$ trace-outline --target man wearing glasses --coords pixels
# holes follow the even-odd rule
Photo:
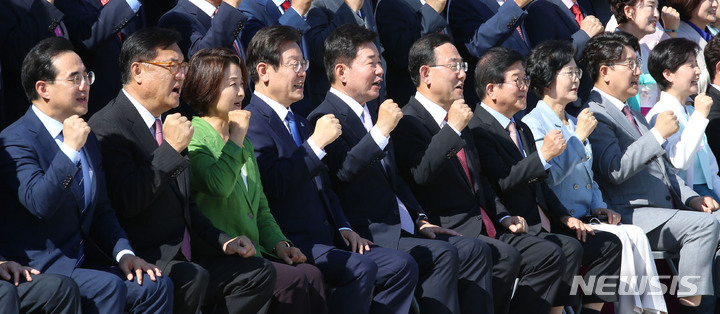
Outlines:
[[[583,54],[591,77],[595,83],[587,104],[599,123],[589,138],[594,156],[593,170],[607,205],[621,214],[623,223],[632,223],[645,231],[652,250],[680,252],[679,275],[689,284],[680,286],[677,294],[680,299],[681,313],[697,313],[701,295],[713,295],[713,266],[718,260],[718,235],[720,227],[716,219],[719,214],[709,214],[717,210],[717,204],[706,198],[700,197],[677,175],[677,171],[664,157],[666,139],[678,131],[678,119],[670,110],[658,114],[654,127],[650,127],[642,115],[628,107],[626,100],[637,94],[641,63],[636,54],[639,49],[637,39],[623,32],[603,33],[590,40]]]
[[[602,308],[603,303],[616,301],[619,271],[621,242],[616,236],[608,232],[594,231],[590,226],[571,216],[569,211],[549,188],[545,180],[548,175],[546,170],[553,166],[552,159],[565,151],[566,144],[561,132],[555,129],[545,135],[543,148],[537,151],[530,127],[512,116],[525,108],[529,81],[523,66],[523,55],[506,48],[499,47],[490,49],[479,61],[476,70],[476,90],[482,100],[468,126],[472,132],[483,173],[489,180],[493,189],[510,214],[522,216],[527,223],[527,233],[554,243],[564,253],[562,273],[557,277],[562,279],[552,304],[557,307],[553,311],[562,311],[561,306],[578,306],[580,302],[579,293],[572,293],[570,289],[581,265],[587,266],[586,276],[609,276],[602,291],[591,286],[593,292],[583,295],[583,312],[593,313]]]
[[[197,313],[201,310],[206,313],[226,312],[235,313],[267,313],[275,282],[275,271],[271,264],[262,258],[255,257],[255,248],[245,235],[233,238],[217,229],[199,210],[190,194],[190,175],[187,148],[193,134],[192,123],[178,113],[167,115],[163,124],[161,118],[164,113],[178,106],[181,89],[187,70],[183,55],[177,43],[182,38],[176,31],[159,28],[147,28],[138,31],[125,41],[121,50],[120,61],[124,86],[117,97],[92,117],[89,123],[98,135],[108,181],[108,190],[119,219],[138,255],[157,264],[174,282],[174,313]]]
[[[3,201],[0,224],[0,250],[0,255],[41,272],[71,277],[79,289],[82,312],[91,313],[164,313],[172,310],[172,283],[159,269],[136,255],[107,198],[106,183],[97,139],[81,116],[87,112],[90,86],[94,81],[94,73],[88,71],[68,40],[58,37],[52,37],[41,41],[29,52],[23,62],[21,78],[25,92],[32,105],[21,118],[0,133],[2,148],[0,156],[0,197]]]
[[[417,265],[407,253],[376,246],[352,230],[335,195],[323,160],[326,156],[325,148],[336,140],[341,133],[341,125],[334,115],[328,114],[319,118],[314,129],[304,117],[293,112],[290,105],[302,98],[307,66],[300,47],[301,33],[291,26],[268,26],[257,32],[249,44],[247,55],[248,69],[256,89],[247,108],[252,114],[247,135],[254,147],[265,193],[272,213],[283,232],[308,258],[308,262],[318,267],[326,280],[336,290],[328,297],[330,313],[402,313],[408,311],[417,280]]]

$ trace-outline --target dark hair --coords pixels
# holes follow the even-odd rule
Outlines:
[[[257,65],[262,62],[269,64],[275,69],[280,65],[281,59],[281,54],[280,47],[287,42],[294,42],[300,45],[300,41],[302,37],[301,33],[296,29],[292,27],[283,25],[266,26],[259,30],[253,37],[249,43],[247,50],[246,61],[251,80],[257,84],[259,81],[259,76],[257,72]]]
[[[356,24],[345,24],[336,28],[327,38],[324,45],[324,64],[327,77],[331,83],[334,81],[334,66],[341,63],[349,64],[354,60],[357,54],[357,49],[361,44],[368,43],[373,43],[378,34]]]
[[[213,48],[211,49],[203,49],[194,54],[190,61],[190,65],[184,82],[182,95],[186,102],[201,116],[207,115],[209,107],[217,102],[220,96],[221,89],[223,78],[223,72],[232,64],[239,66],[241,70],[242,82],[247,87],[247,71],[245,66],[237,54],[233,50],[226,48]]]
[[[667,69],[674,73],[680,66],[686,62],[689,57],[696,58],[698,52],[699,46],[694,42],[684,38],[673,38],[659,42],[651,52],[648,61],[648,70],[657,83],[660,89],[664,91],[670,87],[671,83],[664,78],[663,71]]]
[[[626,46],[636,51],[640,50],[637,38],[627,33],[620,31],[615,32],[607,32],[599,34],[589,40],[586,45],[581,62],[584,62],[587,66],[588,71],[593,82],[597,81],[599,74],[599,70],[602,65],[609,65],[622,59],[622,51]]]
[[[530,78],[530,84],[529,89],[539,98],[544,97],[544,89],[555,81],[557,72],[561,70],[564,66],[573,60],[575,51],[571,43],[567,41],[555,40],[542,42],[533,49],[528,56],[526,62],[526,70]]]
[[[711,83],[714,79],[716,74],[716,66],[720,60],[720,36],[714,36],[707,44],[704,49],[704,57],[706,66],[709,73]]]
[[[150,27],[141,29],[131,35],[123,44],[120,52],[119,63],[121,74],[121,79],[123,84],[129,83],[131,79],[131,65],[135,62],[153,60],[157,55],[157,48],[166,49],[172,45],[177,43],[181,40],[181,36],[176,30],[157,27]]]
[[[502,83],[505,78],[505,71],[518,61],[523,62],[523,55],[514,50],[503,47],[493,47],[486,52],[479,60],[475,69],[475,89],[478,96],[482,99],[486,94],[486,85],[493,83]]]
[[[667,5],[673,8],[678,11],[681,20],[685,21],[689,21],[691,18],[693,10],[704,0],[667,0]]]
[[[624,12],[624,7],[628,6],[632,7],[636,5],[638,1],[645,1],[643,0],[609,0],[611,10],[618,24],[621,24],[629,22],[629,20]]]
[[[26,95],[29,101],[38,99],[39,96],[35,88],[36,82],[41,80],[46,81],[54,80],[57,75],[57,70],[53,64],[54,58],[62,53],[74,51],[73,45],[67,40],[61,37],[51,37],[40,41],[36,44],[24,58],[21,71],[21,82]]]
[[[448,35],[437,33],[431,33],[420,38],[414,42],[409,51],[408,68],[412,81],[417,88],[421,82],[419,70],[423,65],[430,65],[435,64],[435,54],[434,49],[446,43],[452,44],[452,40]]]

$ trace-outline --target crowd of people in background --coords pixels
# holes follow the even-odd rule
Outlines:
[[[0,7],[0,313],[236,313],[562,313],[570,308],[591,314],[612,308],[615,313],[720,313],[720,177],[716,154],[720,154],[720,37],[716,37],[717,0],[113,0],[3,0]],[[677,259],[677,287],[667,303],[653,255],[659,250]]]

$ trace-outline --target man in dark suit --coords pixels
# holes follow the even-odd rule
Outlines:
[[[33,104],[24,116],[0,133],[3,151],[0,157],[0,198],[5,200],[0,223],[0,254],[25,266],[29,266],[45,273],[54,273],[70,277],[77,283],[82,300],[82,311],[89,313],[122,313],[124,308],[131,312],[157,312],[170,311],[172,304],[172,283],[153,265],[136,256],[108,201],[98,142],[85,121],[79,117],[87,112],[87,99],[94,75],[87,70],[69,42],[62,38],[52,37],[40,42],[29,52],[22,65],[22,85]],[[119,270],[85,260],[91,251],[98,251],[110,262],[118,264]]]
[[[339,138],[326,147],[327,155],[323,160],[329,167],[333,186],[338,195],[345,214],[358,233],[379,245],[407,252],[415,258],[421,270],[419,286],[420,308],[426,313],[468,313],[476,311],[487,313],[493,312],[491,273],[492,266],[490,248],[483,242],[477,239],[462,237],[456,232],[431,224],[405,182],[397,175],[392,144],[389,135],[402,117],[401,109],[391,100],[387,100],[379,107],[370,101],[378,97],[383,73],[377,49],[374,44],[376,33],[353,24],[339,26],[328,38],[324,62],[332,69],[331,78],[332,86],[323,103],[310,114],[310,122],[330,113],[338,118],[344,132]]]
[[[473,114],[462,99],[463,82],[465,78],[465,64],[447,35],[431,34],[420,38],[410,49],[410,61],[413,80],[417,85],[417,93],[403,109],[403,116],[393,134],[400,172],[410,185],[418,200],[428,213],[430,221],[454,230],[466,236],[479,238],[492,247],[495,313],[526,313],[530,311],[541,313],[549,310],[558,286],[560,272],[564,264],[560,250],[554,244],[526,234],[526,225],[521,217],[512,217],[498,200],[482,173],[470,132],[466,125]],[[513,283],[517,276],[520,280],[512,302]]]
[[[720,70],[720,36],[715,36],[719,39],[712,38],[706,46],[703,52],[710,77],[710,83],[706,92],[707,95],[711,97],[713,101],[713,105],[708,116],[709,122],[705,132],[709,146],[716,157],[720,155]]]
[[[121,88],[120,71],[118,60],[122,42],[120,38],[129,36],[128,31],[133,31],[140,20],[135,19],[141,8],[142,3],[138,0],[55,0],[54,5],[64,13],[63,21],[68,30],[69,38],[76,48],[78,53],[89,69],[96,73],[93,96],[89,101],[88,118],[117,95]]]
[[[0,255],[0,313],[7,313],[77,313],[81,312],[80,299],[80,294],[77,286],[71,278],[56,274],[42,274],[37,270],[30,267],[24,266],[12,261],[6,261]]]
[[[376,20],[380,42],[385,48],[383,55],[387,63],[386,81],[387,85],[387,98],[392,100],[401,105],[405,105],[415,92],[415,87],[411,80],[408,68],[408,55],[412,44],[422,36],[435,32],[447,32],[447,23],[444,13],[447,0],[432,0],[425,2],[418,0],[383,0],[378,3],[376,14]]]
[[[343,212],[338,199],[332,190],[326,167],[322,161],[326,154],[324,148],[340,135],[341,127],[337,119],[330,114],[318,118],[314,131],[306,119],[293,113],[290,105],[303,97],[303,86],[307,64],[300,48],[301,34],[293,27],[278,25],[264,28],[255,35],[248,48],[248,68],[255,87],[253,97],[246,109],[252,113],[247,136],[253,143],[265,193],[272,212],[283,232],[321,271],[328,283],[336,288],[329,301],[330,313],[403,313],[408,311],[418,276],[417,264],[407,253],[376,246],[353,231]]]
[[[90,124],[98,135],[109,181],[108,188],[119,218],[139,256],[156,263],[175,283],[175,312],[197,313],[203,305],[203,312],[232,312],[265,313],[269,305],[275,280],[275,273],[270,263],[255,256],[255,248],[246,236],[233,238],[217,229],[199,210],[190,194],[190,176],[187,148],[193,133],[190,121],[178,114],[169,115],[161,122],[162,114],[178,105],[180,92],[187,68],[177,43],[181,36],[173,30],[158,28],[147,28],[138,31],[123,43],[120,60],[124,86],[117,97],[91,118]]]
[[[588,266],[585,276],[611,276],[605,283],[610,289],[603,290],[596,287],[583,297],[583,313],[598,313],[604,302],[617,302],[621,243],[615,235],[607,232],[593,231],[592,227],[571,216],[544,181],[548,175],[546,169],[551,166],[551,160],[565,149],[566,144],[559,130],[553,130],[546,135],[542,150],[537,152],[531,130],[523,123],[513,118],[514,114],[524,109],[528,83],[523,64],[523,57],[520,53],[499,46],[488,51],[479,62],[476,71],[477,92],[484,97],[468,126],[472,132],[479,155],[480,163],[493,188],[510,213],[524,217],[529,227],[528,233],[556,243],[565,253],[566,265],[562,275],[562,281],[554,305],[579,305],[579,295],[570,295],[570,287],[581,265]]]

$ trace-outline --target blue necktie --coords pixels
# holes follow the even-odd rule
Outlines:
[[[296,123],[294,115],[292,111],[288,111],[286,118],[292,137],[297,146],[299,146],[302,144],[302,140],[298,129]]]

